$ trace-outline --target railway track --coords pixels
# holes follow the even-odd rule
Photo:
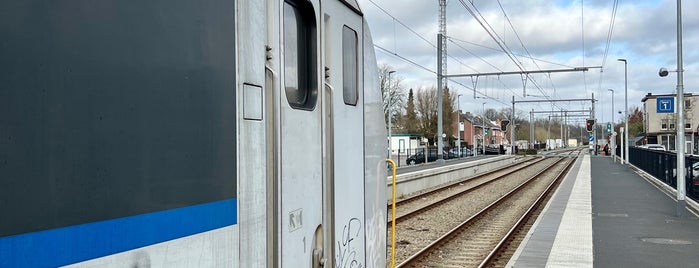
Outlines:
[[[453,182],[415,195],[408,198],[403,199],[396,202],[396,223],[397,223],[416,215],[425,210],[457,197],[461,195],[477,189],[497,180],[498,179],[511,174],[527,166],[543,160],[543,159],[530,158],[521,162],[510,165],[478,175]],[[392,206],[389,203],[388,210],[388,214],[391,215]],[[390,226],[392,222],[389,217],[387,224]]]
[[[455,265],[450,262],[437,262],[431,258],[437,255],[439,260],[451,258],[442,254],[449,246],[439,246],[441,240],[458,241],[452,238],[446,239],[459,226],[481,226],[477,228],[470,227],[470,233],[476,237],[492,235],[488,228],[502,230],[507,218],[517,219],[521,218],[510,215],[488,220],[476,220],[497,211],[496,207],[505,208],[516,212],[523,210],[521,203],[531,205],[534,201],[521,202],[522,198],[515,197],[513,204],[507,203],[508,196],[522,195],[531,191],[527,185],[541,185],[543,181],[554,181],[552,173],[562,173],[574,159],[569,157],[542,157],[512,165],[496,171],[443,187],[403,201],[397,208],[396,231],[398,244],[396,250],[399,267],[448,266]],[[476,239],[469,242],[457,242],[453,247],[463,249],[468,243],[482,249],[483,241]],[[490,252],[468,253],[455,259],[479,259],[474,256],[487,256]],[[455,266],[464,265],[465,267],[476,266],[474,262],[466,262]],[[429,247],[436,247],[439,253],[424,253],[432,251]],[[567,155],[576,152],[563,152]],[[539,179],[548,176],[552,179]]]

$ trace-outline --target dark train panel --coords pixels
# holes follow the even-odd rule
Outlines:
[[[0,4],[1,20],[0,80],[3,86],[0,92],[0,165],[5,186],[0,189],[0,236],[22,233],[128,216],[228,199],[236,197],[236,143],[235,46],[233,1],[149,1],[136,4],[132,1],[6,1]]]

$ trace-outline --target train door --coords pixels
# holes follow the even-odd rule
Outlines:
[[[324,226],[326,235],[325,258],[337,267],[365,267],[364,172],[363,98],[362,53],[362,19],[355,1],[347,4],[337,0],[331,0],[322,2],[323,25],[322,29],[323,57],[322,63],[325,68],[325,85],[324,120],[327,168],[324,182],[325,188],[324,205]]]
[[[322,243],[321,223],[322,219],[322,146],[320,81],[318,20],[319,6],[317,1],[297,0],[284,0],[282,6],[282,70],[279,107],[279,172],[278,187],[280,204],[278,213],[279,221],[279,265],[285,267],[313,267],[312,260],[313,251]]]

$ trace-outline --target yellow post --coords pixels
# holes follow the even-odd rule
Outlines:
[[[392,213],[391,220],[392,224],[391,229],[391,268],[395,268],[395,223],[396,213],[395,209],[396,205],[396,164],[392,159],[387,159],[386,162],[391,164],[392,174]]]

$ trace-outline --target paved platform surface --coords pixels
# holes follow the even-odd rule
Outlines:
[[[655,183],[652,178],[644,174],[636,173],[630,166],[612,162],[610,157],[587,155],[579,159],[522,243],[507,267],[699,267],[699,219],[696,213],[687,209],[683,218],[677,217],[677,205],[674,199],[675,195],[667,188]]]

